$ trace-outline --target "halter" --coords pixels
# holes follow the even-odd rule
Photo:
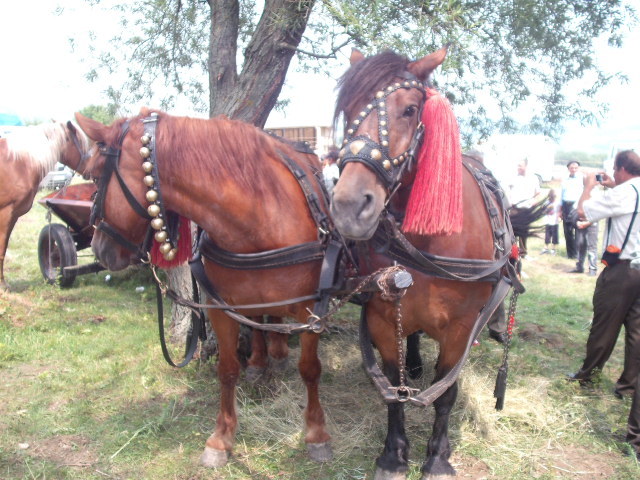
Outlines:
[[[99,221],[96,229],[103,232],[122,246],[137,254],[144,260],[151,249],[152,238],[160,244],[159,249],[165,260],[170,261],[174,259],[177,253],[177,227],[178,215],[167,215],[162,200],[158,170],[155,153],[155,131],[159,115],[154,111],[150,116],[143,119],[144,131],[141,141],[140,155],[142,159],[142,169],[145,173],[143,180],[148,189],[145,196],[149,204],[146,208],[140,204],[126,184],[119,171],[119,163],[123,141],[129,130],[129,121],[123,123],[116,147],[99,144],[100,152],[105,158],[105,166],[102,176],[97,180],[98,188],[91,212],[90,221],[92,225]],[[129,204],[137,214],[146,220],[150,220],[150,224],[142,244],[138,246],[127,240],[104,220],[104,203],[109,182],[114,173]]]
[[[404,72],[401,76],[406,79],[401,82],[397,82],[376,93],[374,98],[360,113],[347,129],[343,147],[339,154],[338,165],[342,172],[347,163],[358,162],[365,164],[378,176],[388,190],[393,191],[397,186],[405,171],[410,171],[415,155],[422,142],[424,131],[424,125],[419,122],[409,147],[406,151],[392,159],[389,150],[389,126],[386,102],[388,96],[400,89],[409,90],[413,88],[420,90],[423,95],[423,105],[426,98],[426,92],[423,84],[412,73]],[[363,120],[375,110],[378,110],[378,126],[379,144],[364,135],[355,135]]]

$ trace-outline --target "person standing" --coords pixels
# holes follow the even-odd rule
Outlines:
[[[561,188],[561,209],[563,224],[563,229],[565,240],[567,257],[574,260],[577,256],[577,251],[575,238],[577,225],[572,221],[570,213],[576,203],[579,199],[584,189],[584,176],[579,172],[580,162],[572,160],[566,164],[570,175],[562,181]]]
[[[559,241],[558,228],[560,213],[560,203],[556,196],[555,190],[551,189],[548,194],[546,207],[545,208],[545,247],[541,253],[544,254],[550,254],[555,255]]]
[[[330,196],[331,196],[333,189],[339,178],[339,168],[337,164],[337,161],[339,154],[337,147],[331,147],[328,152],[323,158],[323,165],[322,172],[325,186]]]
[[[585,259],[588,263],[588,276],[597,276],[597,250],[598,228],[598,222],[588,222],[578,220],[576,223],[575,241],[576,245],[577,257],[576,268],[569,273],[584,273],[584,269]]]
[[[602,174],[601,185],[612,188],[599,197],[591,197],[592,190],[598,183],[593,173],[586,176],[585,187],[578,204],[578,216],[592,223],[607,217],[607,227],[604,235],[606,247],[602,259],[606,266],[598,277],[593,296],[593,319],[586,346],[586,355],[580,370],[567,378],[579,381],[582,385],[592,382],[593,376],[604,367],[614,348],[622,326],[625,326],[625,349],[623,370],[616,383],[614,394],[620,398],[624,395],[633,394],[637,384],[640,366],[640,293],[640,266],[630,261],[640,255],[640,219],[637,214],[640,201],[640,155],[630,150],[618,152],[615,158],[613,179],[606,174]]]
[[[525,208],[531,207],[535,203],[535,199],[541,191],[539,178],[535,175],[527,174],[528,160],[525,156],[517,165],[517,175],[513,177],[508,186],[506,193],[512,209]],[[518,239],[520,254],[521,258],[526,258],[527,254],[526,237],[519,237]]]

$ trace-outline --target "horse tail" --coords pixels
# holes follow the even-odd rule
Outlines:
[[[544,225],[535,225],[535,223],[542,219],[545,215],[548,204],[548,197],[546,197],[529,207],[511,207],[509,213],[514,235],[522,238],[526,238],[540,235],[544,230]]]

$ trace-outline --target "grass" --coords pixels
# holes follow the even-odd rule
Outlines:
[[[198,458],[216,420],[218,388],[214,362],[191,365],[179,371],[165,364],[158,343],[151,275],[142,268],[112,274],[108,283],[104,272],[79,277],[68,290],[44,284],[37,259],[37,235],[45,223],[45,210],[37,205],[18,224],[11,241],[4,271],[13,291],[0,295],[0,479],[133,479],[188,480],[211,479],[370,479],[386,433],[386,409],[362,369],[356,336],[358,311],[348,305],[335,321],[341,327],[320,342],[323,367],[321,395],[333,441],[335,460],[322,466],[307,459],[301,433],[304,389],[294,369],[299,352],[298,342],[292,339],[291,363],[286,373],[258,386],[241,382],[238,389],[239,427],[232,462],[217,471],[200,468]],[[590,302],[596,278],[566,274],[574,265],[562,256],[537,255],[543,244],[535,238],[529,242],[531,258],[524,263],[526,293],[519,298],[516,335],[510,353],[509,383],[504,411],[494,411],[493,385],[503,350],[483,332],[480,345],[474,347],[460,380],[460,394],[451,418],[452,461],[461,477],[496,479],[614,478],[623,480],[639,478],[640,468],[632,457],[625,455],[624,434],[631,400],[618,401],[610,392],[622,367],[622,342],[618,345],[594,389],[588,391],[564,380],[564,373],[576,371],[582,359],[591,316]],[[433,410],[407,405],[407,429],[411,444],[409,479],[420,478],[419,470],[433,422]],[[422,355],[428,366],[435,362],[436,347],[423,338]],[[429,378],[418,381],[418,386],[427,387]],[[142,294],[135,291],[139,285],[147,287]]]

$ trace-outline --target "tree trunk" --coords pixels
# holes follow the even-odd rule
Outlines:
[[[280,94],[292,58],[306,28],[315,0],[266,0],[263,13],[254,33],[244,53],[244,62],[241,73],[237,73],[236,66],[238,19],[239,6],[237,0],[210,0],[212,20],[212,26],[209,62],[210,116],[221,114],[263,127]]]

